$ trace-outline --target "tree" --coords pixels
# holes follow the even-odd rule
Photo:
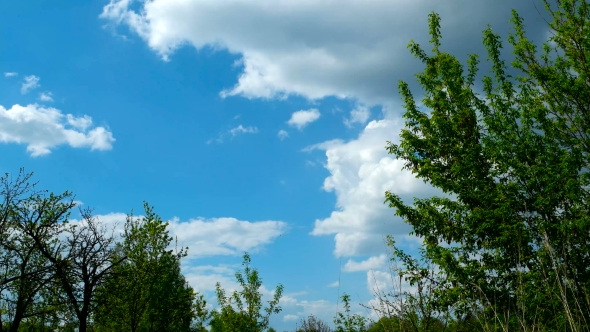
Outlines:
[[[334,322],[336,326],[335,332],[362,332],[366,331],[366,318],[360,315],[356,314],[350,315],[350,295],[346,294],[342,294],[341,298],[343,302],[344,309],[344,313],[338,312],[336,317],[334,318]]]
[[[66,201],[74,196],[67,192],[61,195],[47,195],[47,191],[40,191],[36,189],[36,183],[30,183],[33,173],[25,173],[22,168],[18,174],[13,180],[8,173],[0,179],[0,193],[2,200],[0,207],[0,250],[1,254],[0,265],[2,275],[0,281],[1,295],[3,306],[9,320],[7,327],[9,331],[17,331],[24,320],[44,319],[48,315],[55,316],[58,304],[52,302],[53,298],[47,295],[53,287],[54,266],[42,253],[43,246],[54,244],[58,242],[56,228],[62,229],[61,224],[53,228],[49,225],[54,222],[58,224],[66,218],[69,211],[74,205],[72,201]],[[4,329],[3,319],[0,319],[0,331]],[[5,315],[4,311],[0,313],[0,318]],[[34,233],[35,237],[30,236]]]
[[[262,308],[262,295],[259,291],[262,281],[256,269],[250,269],[251,259],[247,252],[243,256],[243,263],[244,269],[243,273],[238,271],[235,275],[237,280],[243,289],[240,292],[234,291],[231,296],[226,296],[219,282],[216,285],[216,293],[220,308],[218,311],[213,312],[213,318],[211,324],[211,332],[228,332],[233,331],[256,332],[261,332],[265,330],[269,327],[269,318],[272,313],[278,314],[282,309],[278,304],[284,288],[281,284],[277,285],[272,300],[268,302],[268,307],[264,308],[264,315],[260,312]]]
[[[115,259],[114,237],[107,235],[107,229],[91,213],[90,209],[80,210],[83,220],[77,225],[67,225],[69,214],[65,212],[73,207],[76,203],[61,203],[64,197],[52,195],[46,200],[36,200],[34,205],[29,206],[38,209],[48,204],[55,204],[62,213],[57,214],[37,212],[38,222],[32,223],[27,223],[23,229],[23,233],[32,239],[45,259],[51,263],[55,278],[61,288],[61,292],[55,291],[56,296],[63,296],[63,300],[74,313],[77,319],[79,332],[85,332],[88,328],[88,321],[97,305],[96,298],[96,291],[109,277],[113,267],[121,263],[123,258]],[[59,236],[66,232],[66,240],[59,240]],[[48,235],[55,239],[49,242],[44,238]]]
[[[318,318],[313,315],[309,315],[307,319],[302,319],[296,332],[332,332],[332,330],[327,323]]]
[[[411,52],[425,64],[426,70],[416,76],[426,93],[422,104],[432,111],[426,114],[418,108],[407,83],[400,81],[399,88],[404,101],[406,125],[399,144],[387,143],[388,152],[405,161],[406,168],[447,195],[415,200],[413,205],[407,205],[394,193],[386,192],[386,201],[413,229],[413,233],[424,238],[424,255],[446,274],[452,287],[441,289],[441,308],[458,302],[463,304],[460,311],[466,314],[483,305],[482,316],[490,314],[505,328],[519,328],[524,326],[547,329],[586,329],[590,320],[590,257],[589,246],[590,218],[588,213],[590,100],[589,3],[582,0],[559,0],[556,9],[544,0],[546,8],[553,18],[550,26],[554,35],[543,46],[544,53],[538,56],[534,44],[525,37],[523,19],[513,10],[514,31],[509,38],[516,58],[512,65],[524,75],[513,80],[500,56],[501,40],[489,27],[484,32],[484,41],[492,67],[492,77],[483,78],[484,98],[473,92],[478,62],[476,55],[469,55],[467,74],[455,57],[440,50],[440,17],[434,13],[429,16],[432,51],[431,57],[414,42],[409,45]]]
[[[162,221],[148,204],[144,202],[145,218],[135,218],[132,214],[128,215],[125,226],[123,243],[117,247],[118,256],[126,258],[123,263],[114,268],[113,277],[101,288],[99,297],[101,305],[95,317],[96,329],[100,331],[127,330],[134,331],[190,331],[193,319],[207,314],[203,297],[196,298],[196,294],[186,281],[180,270],[180,259],[186,256],[187,248],[175,252],[168,249],[172,240],[167,231],[168,223]],[[195,328],[202,330],[202,325]]]

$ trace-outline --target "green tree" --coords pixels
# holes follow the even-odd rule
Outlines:
[[[350,315],[350,295],[344,293],[341,297],[343,304],[344,309],[344,313],[338,312],[336,317],[334,318],[334,322],[336,326],[335,332],[362,332],[366,331],[366,327],[367,319],[363,316],[356,314]]]
[[[483,77],[483,98],[474,92],[478,61],[476,55],[469,55],[467,73],[455,57],[440,50],[440,17],[434,13],[429,16],[432,52],[430,56],[413,41],[409,46],[411,51],[427,68],[416,76],[425,93],[422,103],[431,112],[425,113],[418,108],[407,83],[400,81],[399,88],[404,101],[406,125],[399,144],[387,143],[388,152],[405,161],[404,167],[443,192],[445,196],[414,200],[414,205],[404,204],[398,195],[386,192],[386,201],[413,229],[413,233],[424,239],[424,255],[445,273],[452,287],[441,288],[441,309],[456,302],[463,304],[458,313],[468,314],[483,306],[482,317],[492,313],[499,328],[508,329],[526,328],[570,330],[587,329],[590,321],[590,299],[588,292],[590,272],[588,190],[590,175],[588,171],[590,112],[590,55],[587,51],[590,45],[589,5],[587,1],[560,0],[556,8],[544,2],[553,19],[550,26],[554,35],[543,46],[543,53],[538,55],[534,44],[526,38],[522,19],[514,10],[512,20],[514,30],[509,37],[516,59],[512,64],[522,75],[512,79],[500,54],[501,40],[489,27],[484,32],[484,41],[492,67],[492,77]]]
[[[272,300],[268,301],[268,307],[264,308],[264,313],[261,313],[262,307],[262,294],[258,291],[262,284],[262,279],[259,277],[257,269],[250,268],[251,259],[247,252],[243,256],[243,263],[244,269],[243,273],[239,271],[235,274],[237,280],[242,288],[241,292],[235,291],[230,296],[226,296],[225,290],[222,289],[219,281],[216,285],[216,293],[220,308],[218,311],[213,312],[213,318],[211,324],[211,332],[228,332],[232,331],[259,332],[265,331],[269,326],[269,320],[271,313],[280,314],[281,308],[278,304],[283,291],[283,287],[280,283],[276,288]]]
[[[13,180],[8,173],[0,179],[2,201],[0,205],[0,250],[2,254],[0,265],[2,276],[0,280],[1,295],[3,306],[1,316],[8,315],[9,321],[6,328],[10,331],[18,331],[23,323],[38,320],[43,322],[55,320],[58,316],[66,317],[68,308],[62,298],[54,296],[62,293],[61,283],[56,283],[58,272],[56,261],[49,258],[50,255],[63,255],[64,243],[58,236],[67,233],[67,221],[70,211],[75,206],[72,193],[66,192],[58,196],[36,188],[36,183],[30,183],[33,173],[25,173],[22,168]],[[3,323],[0,329],[4,328]]]
[[[204,304],[201,297],[197,299],[196,294],[186,281],[180,270],[180,259],[186,256],[187,248],[175,251],[168,249],[172,240],[167,229],[168,223],[162,221],[148,204],[144,202],[145,218],[135,218],[131,213],[126,220],[123,243],[118,246],[118,256],[125,259],[123,263],[115,268],[113,276],[101,289],[99,297],[101,305],[95,317],[97,331],[168,331],[190,331],[193,320],[199,312],[202,316],[207,314]]]

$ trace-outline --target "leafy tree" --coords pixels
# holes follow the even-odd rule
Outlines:
[[[53,292],[58,298],[63,297],[63,301],[76,316],[79,332],[87,331],[90,318],[96,306],[96,291],[109,276],[113,267],[120,263],[123,259],[115,260],[114,237],[107,235],[105,227],[95,218],[91,214],[91,209],[81,210],[83,220],[77,225],[66,226],[69,214],[65,212],[74,206],[73,201],[69,203],[60,203],[68,193],[58,196],[51,195],[46,199],[35,199],[33,204],[27,207],[22,213],[26,210],[33,210],[38,219],[38,222],[28,222],[23,229],[23,233],[34,241],[43,257],[50,262],[57,282],[61,288],[61,292]],[[47,204],[56,206],[57,213],[38,210]],[[53,241],[46,241],[47,234],[53,237]],[[59,240],[59,236],[65,233],[65,240]]]
[[[97,331],[127,330],[132,331],[190,331],[193,320],[197,314],[207,315],[205,304],[201,296],[196,303],[196,294],[186,281],[180,270],[180,259],[186,256],[186,248],[176,252],[168,249],[172,240],[167,231],[168,223],[162,221],[148,204],[144,202],[145,218],[136,218],[131,214],[127,217],[123,243],[118,246],[118,257],[124,257],[125,261],[114,269],[113,277],[101,288],[99,297],[102,304],[95,317]],[[194,328],[203,330],[201,325]]]
[[[5,315],[10,319],[6,327],[10,331],[17,331],[23,322],[56,315],[57,308],[65,308],[54,302],[55,298],[47,295],[56,292],[54,280],[55,274],[55,264],[47,258],[43,251],[48,247],[58,245],[59,241],[58,237],[65,229],[65,222],[70,211],[75,205],[73,201],[73,195],[67,192],[60,195],[49,194],[45,191],[36,190],[36,183],[30,183],[33,173],[25,173],[22,168],[18,174],[13,180],[8,173],[0,179],[0,195],[2,199],[0,206],[0,267],[2,276],[0,278],[1,298],[4,303],[0,317]],[[4,324],[0,324],[0,330],[4,329]]]
[[[334,322],[336,326],[335,332],[362,332],[366,331],[366,325],[367,321],[366,318],[360,315],[356,314],[350,315],[350,295],[346,294],[341,295],[342,302],[343,300],[344,313],[338,312],[336,317],[334,318]]]
[[[238,271],[235,275],[237,280],[243,289],[239,292],[235,290],[231,296],[226,296],[225,290],[222,289],[219,281],[216,285],[216,291],[217,297],[220,307],[218,311],[213,312],[213,318],[211,324],[211,332],[228,332],[233,331],[256,332],[261,332],[265,330],[269,327],[269,318],[272,313],[278,314],[282,310],[278,304],[283,291],[283,287],[280,283],[276,288],[272,300],[268,302],[268,307],[264,308],[264,314],[261,313],[262,305],[262,294],[258,291],[262,284],[262,279],[260,278],[256,269],[250,269],[251,258],[246,252],[243,256],[243,263],[244,269],[243,273]]]
[[[413,229],[413,233],[424,238],[424,255],[445,273],[451,286],[440,288],[439,308],[444,308],[454,303],[462,303],[459,313],[466,314],[480,308],[482,316],[493,315],[500,329],[512,329],[524,326],[553,330],[587,329],[590,321],[590,257],[589,246],[590,218],[588,213],[590,100],[589,3],[583,0],[559,0],[555,9],[545,0],[545,5],[554,20],[549,24],[554,35],[543,46],[543,54],[537,55],[536,46],[525,37],[523,19],[513,10],[514,31],[509,37],[516,59],[511,65],[523,75],[512,79],[500,54],[501,40],[489,27],[484,32],[484,41],[492,67],[492,77],[483,77],[483,98],[474,91],[478,60],[476,55],[469,55],[467,73],[455,57],[441,51],[440,17],[434,13],[429,16],[432,52],[430,56],[414,41],[409,44],[410,51],[426,65],[425,71],[416,75],[425,92],[422,104],[431,110],[428,114],[419,109],[407,83],[400,81],[399,88],[405,104],[406,127],[400,134],[401,144],[387,143],[388,152],[405,161],[406,168],[447,195],[416,200],[408,206],[394,193],[386,192],[386,201]]]

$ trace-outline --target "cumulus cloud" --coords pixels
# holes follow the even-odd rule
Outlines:
[[[538,16],[532,1],[512,2],[510,8],[495,0],[434,2],[427,0],[368,0],[364,1],[344,0],[283,0],[277,1],[231,0],[226,1],[144,0],[135,3],[130,0],[111,0],[99,15],[112,26],[125,25],[145,41],[150,48],[167,61],[179,47],[187,45],[200,49],[207,47],[240,55],[243,69],[234,86],[223,91],[222,96],[240,95],[249,98],[274,98],[292,94],[314,99],[332,96],[357,99],[371,106],[393,101],[399,77],[411,79],[422,65],[409,53],[406,47],[411,38],[425,45],[428,39],[427,15],[433,10],[441,14],[445,51],[451,49],[461,55],[473,52],[485,52],[481,45],[481,33],[489,22],[496,31],[505,35],[512,7],[524,15],[528,29],[534,40],[540,30],[546,31],[545,24]]]
[[[40,87],[39,80],[40,82],[40,78],[34,75],[29,75],[31,76],[25,76],[24,81],[21,86],[21,94],[25,94],[32,90],[37,88]]]
[[[253,222],[243,221],[233,218],[219,218],[207,219],[199,218],[181,222],[177,218],[170,221],[169,229],[172,235],[178,238],[179,245],[190,245],[189,257],[236,254],[255,251],[262,246],[270,243],[276,238],[287,231],[287,223],[280,221],[261,221]]]
[[[93,120],[87,115],[80,117],[69,114],[64,114],[59,110],[51,107],[47,108],[34,104],[23,106],[17,104],[8,109],[0,106],[0,142],[9,143],[26,144],[28,152],[34,157],[49,154],[53,148],[64,144],[76,148],[89,148],[93,150],[110,150],[115,139],[109,130],[101,126],[90,129]]]
[[[240,126],[233,128],[229,130],[229,133],[233,136],[235,136],[239,134],[248,133],[257,133],[258,131],[259,130],[255,127],[250,126],[246,127],[243,127],[242,125],[238,125]]]
[[[311,109],[307,110],[302,110],[294,112],[291,117],[287,122],[288,125],[295,127],[300,130],[309,124],[319,119],[321,113],[316,109]]]
[[[387,258],[385,254],[380,255],[371,257],[366,260],[359,262],[354,261],[350,260],[346,263],[343,269],[346,272],[350,272],[365,271],[377,269],[382,268],[386,262]]]
[[[40,93],[39,98],[42,101],[48,102],[52,102],[53,100],[52,93],[50,92],[42,92],[44,93]]]
[[[370,121],[357,139],[348,141],[334,140],[321,143],[308,147],[303,151],[324,150],[327,160],[325,167],[331,174],[324,181],[323,190],[336,193],[336,208],[328,218],[315,220],[312,235],[334,235],[336,244],[334,252],[336,256],[374,255],[382,252],[385,247],[384,235],[407,235],[410,230],[409,226],[399,218],[394,216],[394,211],[384,204],[384,192],[390,190],[401,196],[408,203],[412,202],[413,196],[426,197],[441,193],[417,178],[409,171],[402,171],[403,162],[388,154],[384,147],[386,141],[399,142],[399,134],[403,121],[392,119]]]
[[[18,73],[14,72],[5,72],[4,75],[6,77],[14,77],[18,75]]]
[[[280,140],[282,140],[288,137],[289,137],[288,132],[284,130],[279,130],[278,135],[277,135]]]

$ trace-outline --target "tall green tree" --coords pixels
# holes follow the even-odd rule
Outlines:
[[[99,331],[152,331],[156,332],[175,331],[189,331],[196,316],[206,310],[199,302],[194,291],[187,283],[180,269],[180,259],[186,256],[187,248],[176,251],[168,249],[172,240],[167,229],[168,223],[162,221],[148,204],[144,202],[145,217],[137,218],[130,214],[127,218],[122,242],[118,248],[118,255],[126,260],[114,269],[113,277],[101,288],[99,297],[101,305],[95,317],[95,328]]]
[[[259,276],[257,269],[250,268],[251,259],[248,253],[243,254],[243,263],[244,269],[243,273],[240,271],[236,272],[235,276],[242,289],[241,291],[234,291],[230,296],[226,296],[225,290],[221,288],[220,282],[216,283],[216,293],[220,308],[219,310],[213,312],[213,318],[211,322],[211,332],[228,332],[233,331],[256,332],[262,332],[269,328],[269,319],[271,314],[278,314],[282,309],[278,304],[284,288],[281,284],[277,285],[272,300],[268,301],[268,306],[262,310],[262,295],[259,290],[262,285],[262,280]]]
[[[405,161],[404,167],[447,195],[414,200],[413,206],[406,204],[393,192],[386,192],[386,201],[413,229],[413,233],[423,238],[425,257],[440,267],[448,278],[440,306],[462,303],[464,313],[484,305],[483,314],[492,313],[503,328],[518,329],[524,326],[550,330],[586,330],[590,322],[590,245],[590,218],[588,213],[590,100],[589,3],[583,0],[562,0],[554,2],[543,1],[552,18],[550,25],[553,35],[543,46],[541,55],[525,34],[523,18],[514,11],[511,19],[514,29],[508,39],[514,49],[515,60],[511,65],[522,74],[511,78],[501,57],[502,39],[489,28],[484,31],[484,43],[492,66],[491,75],[483,78],[483,97],[474,91],[478,62],[477,55],[469,55],[467,71],[455,57],[441,50],[440,17],[434,13],[429,16],[432,54],[428,55],[418,44],[410,42],[410,51],[425,64],[425,71],[416,75],[424,91],[423,105],[431,111],[425,113],[417,105],[407,83],[400,82],[399,89],[404,101],[406,125],[399,144],[387,143],[388,152]]]

